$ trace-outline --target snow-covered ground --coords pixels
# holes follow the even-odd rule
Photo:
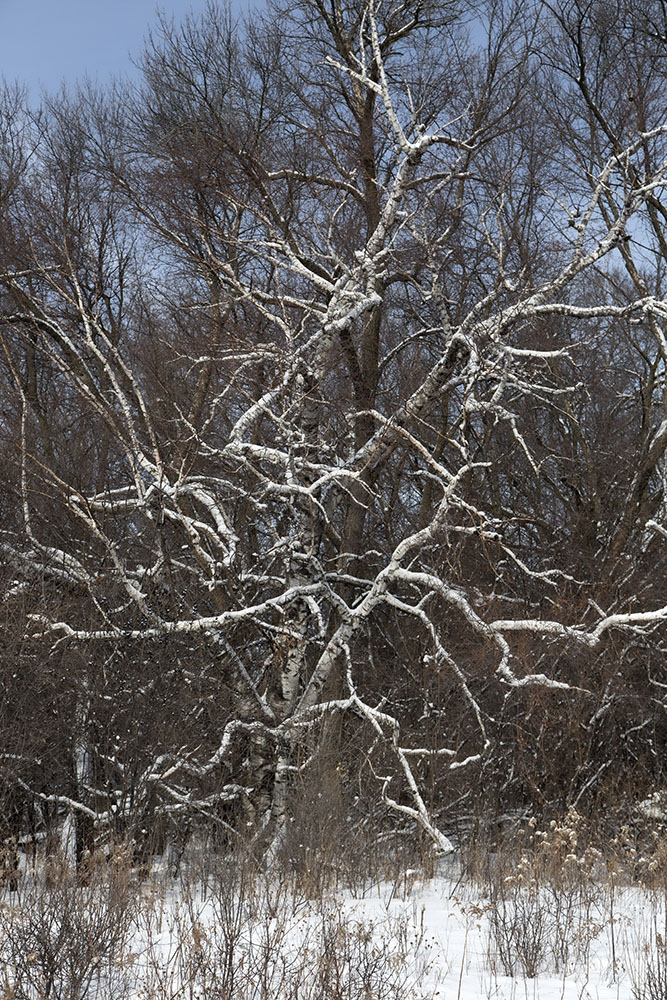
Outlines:
[[[641,982],[646,956],[645,948],[653,942],[653,921],[663,904],[637,890],[618,893],[614,915],[600,909],[588,923],[588,937],[581,914],[574,915],[572,933],[575,956],[566,963],[556,961],[553,952],[556,941],[547,937],[542,940],[542,955],[537,957],[537,975],[527,975],[524,966],[525,958],[520,947],[501,947],[498,938],[502,931],[494,920],[495,906],[483,892],[476,892],[474,886],[457,886],[447,879],[435,879],[425,883],[418,882],[405,900],[370,899],[346,903],[348,911],[377,923],[384,917],[409,919],[416,932],[419,945],[415,955],[416,967],[427,972],[421,979],[422,994],[473,1000],[536,998],[540,1000],[616,1000],[633,997],[633,984]],[[534,927],[529,923],[525,929],[525,942],[530,959],[536,958],[529,945]],[[515,962],[514,975],[507,975],[504,960]]]
[[[49,940],[62,987],[47,995],[89,1000],[355,1000],[415,1000],[436,997],[463,1000],[665,1000],[665,893],[601,882],[521,885],[510,875],[494,885],[459,879],[452,861],[430,880],[411,870],[391,883],[371,883],[312,897],[289,880],[251,879],[232,867],[204,883],[192,877],[177,883],[166,877],[134,885],[129,895],[131,919],[114,929],[113,892],[107,904],[101,891],[46,886],[46,897],[23,890],[0,908],[4,970],[0,987],[22,986],[1,996],[42,997],[43,984],[39,935]],[[71,961],[72,954],[87,935],[103,942]],[[63,989],[76,970],[87,965],[78,991]],[[107,934],[114,933],[116,942],[100,960]],[[63,914],[69,905],[72,916],[63,930]]]
[[[521,997],[536,1000],[616,1000],[636,996],[656,948],[656,928],[664,927],[664,900],[641,890],[616,890],[612,913],[607,892],[602,895],[592,914],[572,913],[570,958],[564,962],[556,959],[553,951],[564,950],[564,940],[556,941],[542,933],[550,928],[541,927],[541,956],[536,956],[530,945],[536,926],[530,923],[524,928],[529,959],[536,959],[537,975],[526,975],[521,947],[501,946],[498,939],[503,933],[502,915],[498,926],[497,907],[477,886],[456,884],[452,879],[440,877],[426,882],[418,880],[404,898],[396,898],[392,887],[380,886],[374,894],[360,900],[342,896],[337,901],[349,921],[358,921],[372,928],[376,940],[392,940],[396,953],[404,955],[403,962],[411,974],[415,996],[438,996],[471,1000],[516,1000]],[[514,975],[507,975],[503,960],[515,963]],[[507,921],[512,922],[516,913],[506,914]],[[536,918],[529,908],[525,916]],[[403,948],[406,940],[413,946]]]
[[[410,998],[444,997],[471,1000],[614,1000],[659,1000],[645,989],[647,970],[656,971],[656,951],[665,935],[664,895],[633,888],[596,887],[586,899],[557,899],[551,889],[520,890],[501,902],[477,883],[463,883],[447,872],[426,881],[410,871],[400,885],[381,883],[354,892],[340,891],[327,898],[309,902],[279,891],[273,902],[267,896],[253,922],[239,923],[236,943],[223,931],[229,901],[193,899],[185,922],[183,899],[171,896],[159,934],[161,952],[172,959],[182,943],[185,923],[200,928],[212,967],[235,946],[239,966],[261,965],[267,977],[265,988],[240,997],[348,997],[352,1000],[400,1000]],[[156,938],[137,947],[137,971],[155,951]],[[193,964],[187,961],[181,967],[181,977]]]

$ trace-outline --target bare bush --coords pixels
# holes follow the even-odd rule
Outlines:
[[[117,852],[109,859],[89,860],[77,873],[62,855],[51,856],[34,874],[28,875],[20,882],[19,892],[0,904],[0,959],[3,969],[1,983],[5,996],[17,1000],[82,1000],[99,995],[110,999],[124,997],[127,981],[127,966],[135,913],[135,896],[129,872],[126,852]]]
[[[632,973],[632,993],[635,1000],[667,1000],[667,944],[664,934],[654,925],[648,941],[644,943],[640,953],[639,967]]]
[[[519,855],[499,855],[490,873],[488,915],[490,940],[489,951],[492,961],[498,963],[504,975],[513,976],[520,974],[532,979],[547,967],[557,973],[567,973],[577,967],[588,967],[592,942],[602,929],[606,920],[607,886],[604,880],[606,873],[600,852],[592,847],[585,847],[579,843],[581,818],[571,809],[561,823],[554,820],[546,831],[539,831],[533,821],[521,832]]]
[[[360,997],[372,997],[376,1000],[412,1000],[433,995],[426,984],[430,964],[422,933],[405,914],[371,921],[322,898],[305,902],[296,896],[286,880],[279,882],[252,874],[242,866],[230,865],[219,869],[218,879],[210,879],[204,892],[196,883],[185,884],[178,900],[167,901],[163,894],[155,898],[152,910],[143,912],[143,948],[138,970],[138,985],[143,996],[152,1000],[171,1000],[177,996],[205,997],[209,1000],[273,1000],[277,997],[286,1000],[356,1000]]]

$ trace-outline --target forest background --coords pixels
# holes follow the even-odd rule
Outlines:
[[[667,12],[662,2],[465,3],[443,0],[371,3],[280,0],[240,20],[214,3],[177,26],[164,17],[147,41],[138,82],[76,88],[36,103],[6,84],[0,106],[0,614],[0,817],[3,838],[47,839],[70,824],[79,858],[104,841],[129,840],[144,859],[201,831],[223,850],[242,841],[263,857],[297,862],[324,837],[347,850],[391,831],[440,854],[474,830],[494,831],[510,818],[561,815],[574,806],[610,837],[664,781],[665,715],[666,386],[667,132],[665,101]]]

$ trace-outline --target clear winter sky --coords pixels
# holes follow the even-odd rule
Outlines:
[[[16,80],[29,86],[32,98],[39,98],[41,87],[56,91],[63,81],[72,83],[86,75],[103,83],[113,74],[124,75],[135,72],[129,57],[139,55],[147,28],[156,22],[156,7],[179,22],[188,10],[201,11],[205,5],[205,0],[0,0],[0,74],[9,82]],[[234,4],[235,9],[247,8],[247,4]]]

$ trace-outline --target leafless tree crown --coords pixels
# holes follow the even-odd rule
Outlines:
[[[0,110],[0,279],[3,651],[0,773],[8,833],[74,815],[80,851],[101,831],[182,831],[198,819],[236,836],[246,831],[273,856],[286,838],[297,792],[314,772],[339,785],[343,796],[376,796],[378,823],[392,815],[449,851],[448,824],[474,811],[482,789],[505,807],[594,802],[611,780],[652,786],[662,774],[649,758],[664,751],[667,390],[665,4],[601,0],[562,3],[273,0],[243,23],[214,3],[179,26],[163,20],[146,43],[140,84],[107,92],[80,90],[29,109],[20,91],[4,88]]]

